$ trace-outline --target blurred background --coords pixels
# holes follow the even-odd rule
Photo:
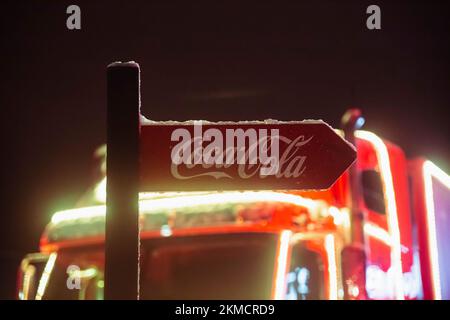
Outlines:
[[[142,67],[142,113],[152,120],[257,120],[272,118],[283,120],[322,119],[337,127],[346,108],[353,106],[361,108],[366,116],[366,128],[400,145],[410,157],[424,155],[450,173],[449,127],[450,89],[450,3],[442,1],[295,1],[288,5],[264,4],[243,5],[234,1],[223,5],[198,2],[187,6],[181,2],[169,5],[143,1],[3,1],[1,5],[0,84],[1,127],[0,294],[0,298],[14,299],[17,269],[24,254],[38,250],[39,237],[54,211],[71,207],[93,180],[93,150],[106,140],[106,65],[117,60],[136,60]],[[382,29],[373,31],[366,29],[366,7],[375,3],[381,7]],[[71,31],[66,28],[66,7],[76,3],[81,9],[81,30]]]

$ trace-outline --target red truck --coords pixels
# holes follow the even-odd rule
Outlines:
[[[357,160],[350,171],[345,172],[330,189],[323,191],[295,192],[277,191],[172,192],[139,194],[140,230],[140,299],[450,299],[450,250],[445,246],[450,240],[450,177],[430,161],[422,159],[408,160],[400,147],[369,131],[355,130],[353,142],[357,151]],[[104,257],[106,184],[105,171],[106,146],[96,150],[103,176],[83,197],[76,208],[55,213],[42,236],[39,253],[29,254],[22,260],[18,276],[18,299],[102,299],[104,290]],[[357,227],[361,229],[360,241],[353,245]],[[354,217],[355,211],[363,218],[361,225]],[[351,180],[352,171],[357,173],[357,180]]]

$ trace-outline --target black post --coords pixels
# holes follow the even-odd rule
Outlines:
[[[342,275],[344,282],[344,297],[346,300],[357,299],[367,299],[366,291],[361,289],[365,288],[366,278],[366,251],[364,229],[364,224],[366,220],[364,211],[360,209],[361,189],[360,175],[357,166],[357,161],[348,169],[350,190],[349,202],[351,227],[351,243],[345,246],[341,253],[342,267]],[[364,123],[364,119],[359,109],[349,109],[344,115],[342,119],[342,124],[346,140],[356,147],[355,130],[360,129]]]
[[[109,65],[107,69],[107,181],[105,247],[105,299],[121,299],[134,300],[139,298],[139,212],[138,208],[139,178],[140,85],[140,72],[139,65],[134,62],[116,62]]]
[[[357,161],[348,170],[349,175],[350,193],[350,197],[349,206],[351,210],[351,236],[352,244],[362,247],[364,247],[364,219],[365,221],[364,213],[359,206],[359,204],[361,197],[361,188],[360,175],[357,166]],[[342,119],[342,125],[346,140],[356,147],[355,130],[360,129],[364,123],[364,119],[360,110],[358,109],[349,109],[344,115]]]

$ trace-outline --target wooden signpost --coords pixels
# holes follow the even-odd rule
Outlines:
[[[139,65],[133,62],[122,63],[118,62],[108,66],[108,71],[107,198],[105,262],[105,299],[137,299],[139,295],[139,258],[138,191],[260,190],[266,189],[301,190],[319,190],[328,189],[356,159],[356,150],[324,122],[308,120],[304,121],[282,122],[270,120],[247,122],[221,122],[215,123],[204,121],[174,122],[157,122],[145,120],[140,114]]]

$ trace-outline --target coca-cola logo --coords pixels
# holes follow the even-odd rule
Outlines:
[[[238,177],[243,179],[247,179],[256,176],[262,177],[273,176],[277,178],[297,178],[301,176],[306,168],[307,157],[301,153],[301,149],[312,140],[313,136],[300,135],[293,139],[282,136],[278,129],[234,127],[223,130],[210,127],[203,132],[202,121],[194,121],[193,135],[187,128],[178,128],[172,131],[170,140],[176,144],[171,146],[171,175],[178,179],[190,179],[202,176],[211,176],[217,179]],[[230,168],[235,168],[234,174],[230,172]],[[201,167],[201,172],[197,171]]]

